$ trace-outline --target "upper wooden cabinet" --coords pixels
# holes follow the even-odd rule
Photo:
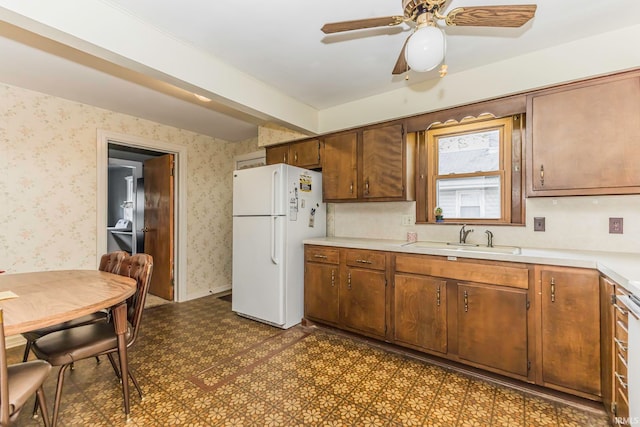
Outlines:
[[[268,165],[272,164],[283,163],[307,169],[318,169],[322,167],[321,162],[322,145],[318,139],[305,140],[272,146],[266,148],[266,162]]]
[[[530,94],[527,98],[527,196],[548,196],[640,193],[640,150],[637,145],[640,132],[640,71],[594,79]]]
[[[356,131],[325,137],[324,142],[323,181],[323,199],[326,201],[334,201],[339,200],[344,201],[355,200],[358,196],[357,165],[357,143],[358,139]]]
[[[355,201],[398,201],[415,199],[414,177],[415,171],[415,136],[407,136],[403,123],[394,123],[381,126],[370,127],[360,130],[327,136],[324,140],[325,156],[323,164],[323,199],[328,202]]]

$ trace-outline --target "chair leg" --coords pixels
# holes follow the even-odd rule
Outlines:
[[[36,392],[36,399],[39,406],[44,425],[46,427],[50,427],[50,423],[48,411],[45,398],[43,387],[41,386]]]
[[[25,350],[23,356],[23,362],[27,362],[28,360],[30,351],[33,343],[31,340],[27,340],[25,347]]]
[[[69,365],[63,365],[60,369],[58,376],[58,378],[53,409],[53,416],[51,424],[51,427],[56,427],[58,417],[62,390],[64,379],[64,375]]]
[[[108,358],[116,375],[116,376],[120,382],[122,380],[120,372],[113,355],[112,353],[107,353]]]
[[[128,372],[128,374],[132,381],[136,389],[137,390],[141,400],[144,400],[143,394],[141,389],[136,379],[131,371],[131,369],[129,369]]]

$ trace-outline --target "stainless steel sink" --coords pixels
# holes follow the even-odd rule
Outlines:
[[[510,246],[498,246],[490,247],[471,244],[462,244],[450,242],[419,241],[417,242],[403,245],[407,247],[427,248],[447,250],[460,252],[486,253],[491,254],[520,254],[521,250],[520,247]]]

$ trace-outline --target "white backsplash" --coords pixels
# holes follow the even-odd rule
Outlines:
[[[597,196],[542,198],[526,199],[527,226],[499,226],[469,225],[474,231],[468,237],[468,242],[486,244],[485,229],[494,232],[494,245],[509,245],[525,247],[567,249],[594,250],[613,252],[629,252],[640,253],[640,195],[626,195],[624,196]],[[415,215],[415,202],[380,202],[378,203],[338,203],[329,205],[327,230],[329,236],[367,238],[396,239],[404,240],[408,231],[417,231],[419,240],[457,241],[460,225],[434,224],[405,226],[401,225],[402,215]],[[623,217],[624,234],[609,234],[608,229],[609,217]],[[533,232],[533,217],[546,217],[546,232]]]

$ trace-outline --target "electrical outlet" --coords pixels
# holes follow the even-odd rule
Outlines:
[[[609,233],[612,234],[623,234],[623,218],[614,218],[610,217],[609,220]]]
[[[401,225],[405,226],[409,226],[414,225],[415,221],[412,215],[404,215],[402,216]]]
[[[534,217],[534,231],[539,231],[544,232],[545,230],[545,217]]]

